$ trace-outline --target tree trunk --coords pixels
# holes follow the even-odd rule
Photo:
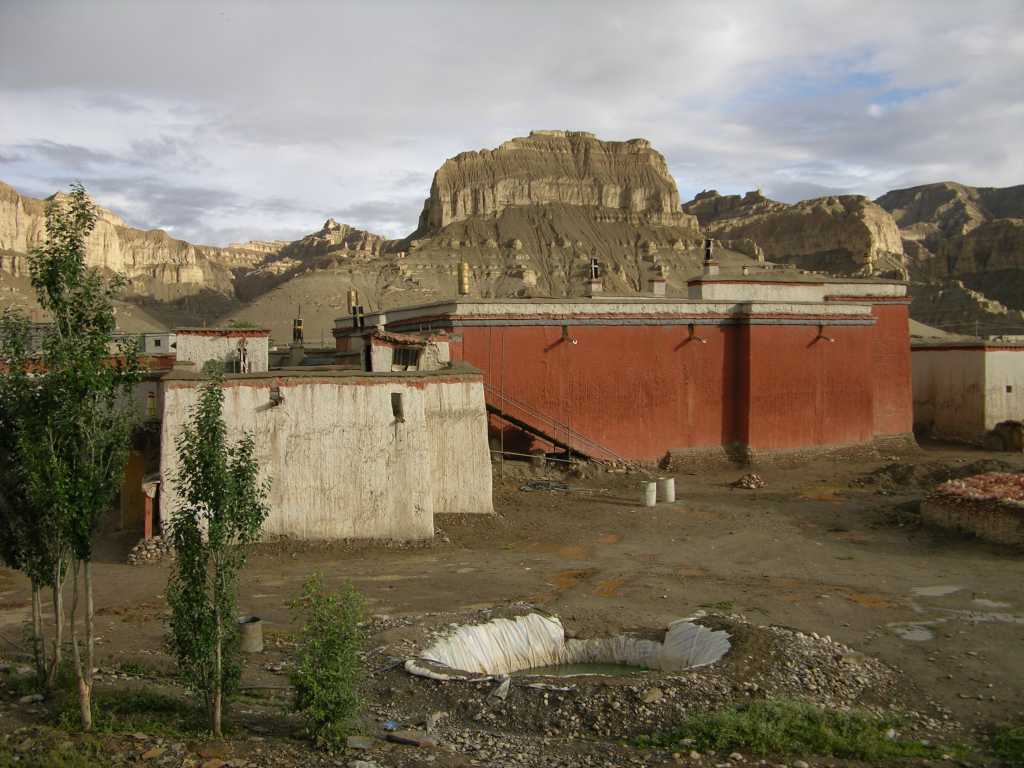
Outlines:
[[[86,635],[86,654],[84,676],[91,689],[93,680],[94,658],[94,604],[91,571],[91,560],[83,560],[84,582],[86,597],[85,631]]]
[[[92,729],[91,694],[92,689],[91,666],[91,653],[92,638],[90,622],[91,618],[91,596],[89,592],[91,581],[88,562],[74,558],[72,562],[73,589],[70,616],[70,636],[75,674],[78,687],[82,728],[85,733]],[[87,657],[84,664],[78,640],[77,629],[77,611],[79,599],[79,575],[84,563],[84,584],[86,595],[86,653]]]
[[[66,575],[63,558],[58,558],[54,571],[53,604],[54,620],[55,624],[54,633],[54,650],[52,662],[46,682],[47,688],[51,690],[55,688],[63,657],[62,653],[63,637],[63,621],[64,617],[63,596],[64,579]]]
[[[215,590],[215,664],[211,710],[211,729],[215,738],[221,738],[222,734],[221,727],[222,703],[222,620]]]
[[[45,639],[43,634],[42,621],[41,587],[38,581],[32,580],[32,641],[33,657],[36,669],[37,680],[41,682],[45,680],[47,676],[46,654]]]

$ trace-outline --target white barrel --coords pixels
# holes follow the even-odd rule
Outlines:
[[[675,491],[675,477],[659,478],[657,481],[657,490],[658,500],[662,502],[672,503],[676,500]]]
[[[645,506],[650,507],[655,507],[657,500],[657,482],[644,482]]]
[[[241,651],[244,653],[261,653],[263,650],[263,639],[262,622],[260,618],[255,616],[243,616],[239,618],[240,640]]]

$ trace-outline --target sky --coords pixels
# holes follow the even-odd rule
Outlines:
[[[165,229],[178,238],[218,245],[251,239],[293,239],[318,229],[327,217],[396,238],[413,231],[434,171],[448,158],[467,150],[489,148],[534,129],[588,130],[605,139],[647,138],[665,156],[684,200],[707,188],[730,194],[757,188],[785,202],[838,193],[879,195],[888,190],[950,179],[979,187],[1024,184],[1024,1],[1014,0],[698,2],[477,0],[288,2],[0,0],[0,179],[29,196],[44,197],[79,179],[96,199],[135,226]]]

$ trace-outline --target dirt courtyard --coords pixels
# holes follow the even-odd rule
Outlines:
[[[639,627],[657,627],[700,610],[827,636],[901,671],[920,704],[963,724],[965,733],[983,733],[993,722],[1024,721],[1024,557],[1021,552],[920,525],[915,506],[927,489],[965,467],[1024,471],[1024,457],[931,445],[910,453],[820,459],[756,467],[768,485],[758,491],[730,487],[747,469],[723,468],[677,473],[677,503],[644,508],[639,474],[590,470],[583,479],[508,461],[502,479],[495,478],[495,516],[439,518],[434,542],[410,546],[358,543],[331,546],[288,543],[261,546],[244,572],[239,603],[242,612],[263,617],[270,646],[294,629],[287,605],[310,573],[320,571],[330,586],[349,578],[366,597],[369,613],[395,620],[440,612],[469,612],[526,602],[560,616],[573,634],[596,636]],[[162,651],[167,563],[131,566],[122,563],[131,542],[115,537],[105,541],[95,570],[100,667],[113,670],[134,663],[172,670]],[[28,614],[29,587],[19,574],[1,571],[0,635],[15,641]],[[254,686],[282,681],[269,657],[252,659],[244,675]],[[569,491],[520,490],[527,481],[549,477],[569,484]]]

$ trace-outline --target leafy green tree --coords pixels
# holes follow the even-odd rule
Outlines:
[[[171,610],[168,644],[191,691],[203,700],[213,735],[220,738],[223,703],[236,691],[241,672],[236,601],[238,576],[269,512],[265,502],[270,481],[260,481],[253,437],[248,432],[235,442],[229,441],[222,414],[223,400],[222,380],[217,376],[200,388],[198,400],[176,441],[180,468],[175,480],[180,500],[171,514],[171,535],[176,553],[175,568],[168,583],[167,597]]]
[[[112,299],[123,283],[119,278],[108,280],[85,264],[85,242],[96,223],[96,212],[82,185],[72,185],[71,194],[54,199],[47,208],[46,243],[29,254],[29,271],[39,304],[52,319],[36,349],[30,349],[28,320],[10,311],[0,324],[3,363],[0,375],[0,453],[4,469],[0,473],[3,518],[0,529],[4,561],[25,571],[33,584],[33,638],[38,670],[46,669],[48,682],[52,687],[62,661],[64,615],[63,589],[68,573],[74,573],[70,628],[84,729],[90,728],[93,655],[93,600],[91,574],[92,541],[99,522],[112,506],[122,479],[133,415],[123,405],[140,372],[134,345],[121,346],[111,356],[111,340],[115,325]],[[47,663],[42,631],[40,590],[47,586],[53,591],[54,629],[52,659]],[[76,634],[76,615],[79,599],[79,575],[83,579],[85,644],[84,660]]]
[[[55,198],[46,209],[46,242],[29,255],[30,276],[40,306],[53,320],[41,339],[40,350],[25,369],[31,384],[31,410],[24,415],[16,446],[21,486],[36,525],[35,536],[49,542],[56,626],[50,680],[51,686],[60,667],[64,611],[63,588],[67,575],[72,575],[73,592],[69,622],[71,646],[79,694],[83,730],[92,729],[92,670],[94,666],[94,605],[91,566],[94,536],[103,518],[112,508],[122,481],[135,415],[127,403],[141,372],[135,342],[112,343],[115,324],[113,300],[125,282],[120,277],[106,278],[99,270],[85,266],[86,240],[96,224],[96,211],[83,186],[74,183],[69,194]],[[76,616],[80,599],[84,600],[84,654],[78,638]]]
[[[335,594],[325,592],[321,575],[313,574],[305,583],[300,597],[290,605],[301,621],[295,665],[291,680],[295,690],[294,709],[306,720],[308,732],[320,746],[335,748],[343,745],[360,707],[359,687],[363,670],[360,656],[365,640],[361,624],[364,614],[364,605],[361,595],[347,582]]]
[[[42,623],[41,591],[55,586],[54,578],[60,562],[60,536],[52,510],[36,510],[28,498],[25,473],[19,445],[32,438],[32,429],[39,416],[39,388],[33,384],[28,318],[16,310],[7,309],[0,318],[0,559],[9,567],[23,571],[30,580],[32,589],[32,609],[31,638],[37,678],[42,685],[51,674]],[[60,642],[56,642],[54,674],[60,659]],[[61,615],[55,627],[62,628]]]

